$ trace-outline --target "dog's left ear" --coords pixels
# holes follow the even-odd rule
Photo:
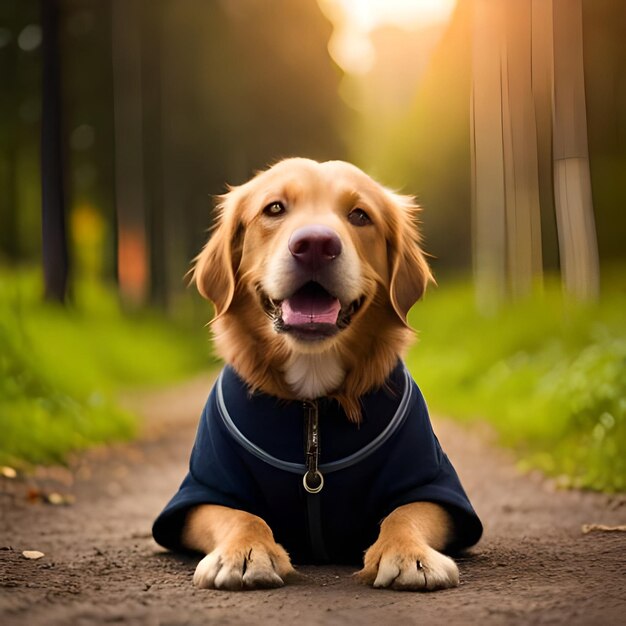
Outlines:
[[[389,289],[390,301],[395,311],[404,324],[407,324],[407,314],[412,305],[421,298],[429,282],[434,280],[420,245],[420,239],[417,227],[416,215],[419,210],[412,197],[391,194],[391,200],[398,209],[399,220],[390,244],[391,277]]]

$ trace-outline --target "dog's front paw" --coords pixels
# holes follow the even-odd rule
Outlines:
[[[283,587],[285,578],[294,571],[286,551],[279,545],[272,541],[245,544],[233,543],[217,547],[200,561],[196,569],[193,580],[194,585],[200,588],[211,588],[232,590]]]
[[[401,590],[432,590],[453,587],[459,585],[459,574],[457,565],[452,559],[429,547],[389,540],[379,540],[369,548],[365,555],[363,569],[357,573],[358,578],[363,582],[378,588],[391,588]]]

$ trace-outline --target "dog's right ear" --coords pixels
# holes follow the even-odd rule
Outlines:
[[[236,276],[241,257],[243,234],[243,226],[239,218],[240,214],[239,205],[241,198],[237,188],[232,188],[228,193],[220,197],[216,208],[218,215],[211,237],[201,252],[194,260],[194,266],[192,270],[192,279],[195,283],[201,295],[213,302],[215,307],[215,319],[225,313],[231,305],[234,296],[236,285]]]

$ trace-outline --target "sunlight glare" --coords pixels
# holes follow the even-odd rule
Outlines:
[[[409,30],[413,30],[449,20],[457,0],[318,0],[321,8],[334,25],[334,33],[329,44],[329,50],[333,58],[347,73],[366,74],[372,66],[375,58],[375,52],[370,37],[372,32],[381,26],[395,26]]]

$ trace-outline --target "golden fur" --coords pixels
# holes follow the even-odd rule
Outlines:
[[[201,293],[215,304],[213,327],[217,352],[253,388],[286,399],[302,398],[289,368],[302,368],[304,376],[319,377],[319,388],[340,402],[351,420],[360,418],[359,397],[369,390],[381,386],[411,341],[412,333],[405,320],[409,309],[432,278],[420,246],[415,220],[417,208],[412,199],[386,190],[351,164],[340,162],[317,163],[306,159],[286,159],[221,198],[216,226],[210,239],[194,263],[193,276]],[[348,327],[333,336],[311,344],[303,344],[275,331],[263,307],[265,292],[280,293],[280,269],[285,266],[287,239],[294,229],[310,223],[327,225],[337,232],[343,244],[342,260],[346,285],[340,287],[352,300],[357,292],[364,300]],[[262,519],[249,513],[216,505],[198,505],[188,515],[182,537],[183,545],[207,554],[197,566],[193,583],[200,587],[236,589],[280,586],[294,570],[284,549],[275,542],[270,528]],[[359,580],[375,586],[402,589],[435,589],[458,585],[458,569],[451,559],[438,552],[447,542],[453,526],[448,515],[440,506],[423,501],[398,507],[382,523],[379,538],[366,553]],[[373,227],[357,228],[346,220],[353,207],[363,208],[372,219]],[[278,200],[290,209],[277,221],[264,214],[263,208]],[[325,379],[315,370],[332,366],[339,375]]]

